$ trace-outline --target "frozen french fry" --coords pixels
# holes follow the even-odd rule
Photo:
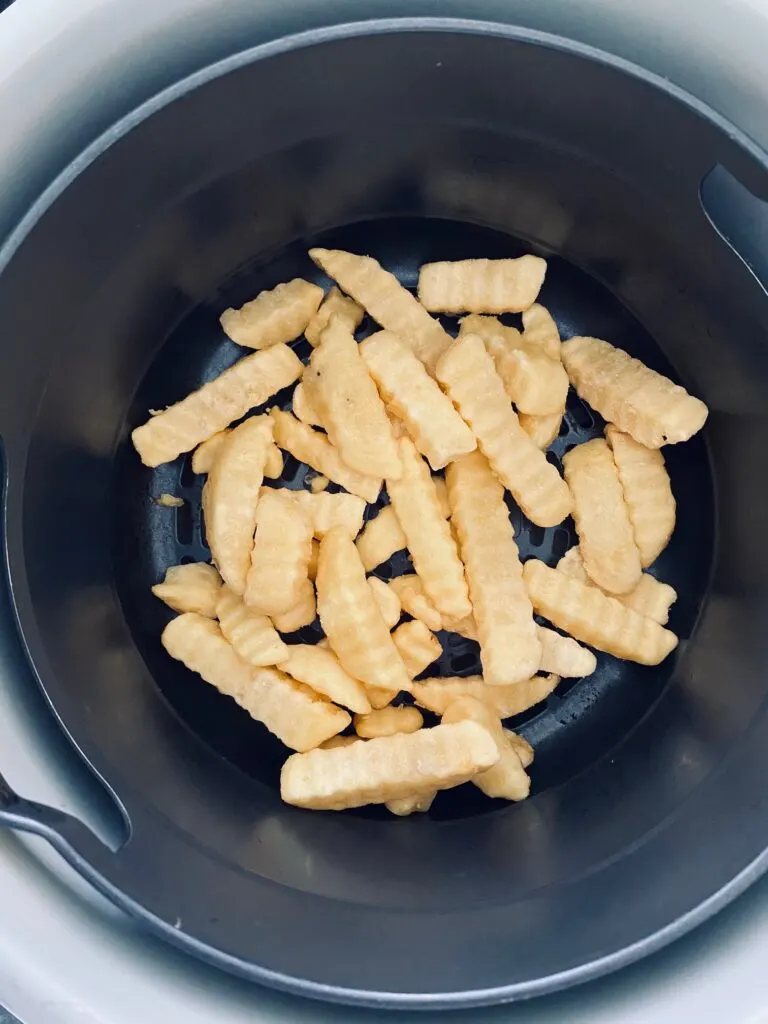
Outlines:
[[[273,395],[302,376],[304,366],[293,351],[283,344],[265,351],[255,353],[240,360],[214,380],[158,414],[132,432],[133,443],[144,464],[153,467],[173,460],[183,453],[191,450],[242,417],[250,410],[263,404]]]
[[[410,348],[391,331],[379,331],[360,345],[360,352],[387,406],[387,410],[402,422],[417,448],[435,470],[441,469],[457,456],[475,450],[476,444],[474,436],[453,405]]]
[[[452,340],[437,321],[433,319],[415,297],[402,286],[394,275],[383,269],[377,261],[367,256],[362,256],[338,250],[328,250],[315,248],[308,253],[314,262],[346,292],[354,298],[382,327],[399,335],[421,361],[431,370],[443,352],[452,344]]]
[[[322,540],[316,581],[318,610],[322,627],[336,656],[348,673],[368,686],[391,690],[411,690],[411,680],[384,621],[376,599],[365,577],[365,572],[354,542],[347,531],[337,527],[328,532]]]
[[[545,450],[552,444],[559,434],[563,417],[561,412],[544,416],[533,416],[520,413],[519,418],[520,425],[538,448]]]
[[[316,409],[332,443],[337,447],[343,461],[354,470],[362,474],[377,477],[398,478],[401,472],[396,440],[383,402],[352,334],[341,321],[333,316],[313,353],[303,379],[303,386]]]
[[[416,789],[442,790],[462,784],[495,764],[500,756],[497,744],[488,731],[475,722],[466,721],[450,725],[442,725],[408,734],[400,733],[330,750],[314,750],[308,753],[289,757],[281,771],[281,797],[289,804],[320,810],[338,810],[411,797]]]
[[[409,438],[401,438],[399,442],[402,475],[397,479],[386,479],[387,487],[391,502],[407,540],[407,546],[426,594],[440,613],[460,618],[472,613],[464,571],[450,527],[441,510],[434,483],[428,467]]]
[[[284,466],[283,457],[282,453],[277,445],[273,443],[268,447],[264,470],[264,477],[271,479],[277,479],[281,476]]]
[[[414,618],[424,623],[430,630],[435,631],[443,629],[443,618],[425,592],[422,581],[417,574],[408,574],[390,579],[389,586],[398,597],[401,603],[402,609]]]
[[[261,293],[238,309],[232,308],[225,310],[220,319],[222,327],[227,335],[239,345],[256,349],[266,349],[277,344],[291,342],[304,332],[318,308],[323,298],[323,290],[299,277],[289,282],[278,284],[275,288]]]
[[[360,556],[366,571],[370,572],[393,555],[407,546],[406,538],[393,507],[389,505],[380,510],[376,517],[368,521],[356,542]]]
[[[396,646],[411,677],[415,678],[442,655],[442,647],[437,637],[419,619],[402,623],[392,634]]]
[[[564,475],[573,497],[573,516],[579,538],[579,545],[586,572],[600,588],[612,594],[625,594],[634,589],[640,579],[642,568],[626,501],[609,445],[600,437],[572,448],[563,458]]]
[[[443,716],[443,724],[450,724],[465,721],[474,721],[486,729],[493,737],[499,749],[500,757],[496,765],[484,772],[477,774],[472,780],[473,784],[490,797],[518,801],[526,798],[530,791],[530,780],[523,766],[515,745],[509,741],[498,716],[486,703],[469,696],[459,699],[448,706]]]
[[[526,342],[542,349],[547,355],[556,360],[561,361],[559,331],[555,322],[548,310],[540,304],[534,304],[522,313],[522,319],[524,328],[523,337]]]
[[[299,604],[313,588],[308,573],[312,552],[313,522],[299,504],[285,497],[282,490],[264,489],[258,505],[256,519],[256,534],[252,546],[244,596],[245,603],[254,610],[270,616],[284,614]]]
[[[627,607],[646,617],[650,618],[662,625],[667,625],[670,607],[677,600],[677,593],[671,586],[658,580],[648,573],[644,572],[637,586],[627,594],[615,596]],[[568,551],[557,564],[558,571],[585,584],[596,586],[587,573],[583,563],[579,546],[575,546]]]
[[[172,620],[162,633],[162,642],[167,652],[225,695],[231,697],[256,720],[262,723],[287,746],[298,751],[308,751],[344,730],[351,723],[351,717],[346,711],[319,697],[308,688],[295,682],[279,670],[269,667],[256,668],[245,663],[224,637],[217,623],[203,616],[188,612]]]
[[[298,420],[289,413],[272,408],[270,415],[274,422],[274,438],[279,447],[289,452],[300,462],[304,462],[320,473],[342,486],[348,491],[361,497],[367,502],[375,504],[382,485],[382,479],[360,474],[348,467],[342,460],[339,452],[326,436]]]
[[[564,636],[551,629],[537,625],[537,634],[542,646],[540,669],[541,673],[553,673],[564,678],[580,678],[592,674],[597,666],[597,660],[593,653],[580,645],[573,638]]]
[[[358,736],[365,739],[370,739],[402,733],[412,733],[422,728],[424,720],[420,711],[415,706],[401,706],[397,707],[388,707],[365,714],[354,715],[353,724]]]
[[[387,801],[385,805],[389,811],[397,816],[403,817],[408,816],[413,813],[426,813],[430,809],[436,795],[436,791],[432,790],[409,796]]]
[[[517,753],[524,768],[528,768],[533,763],[534,757],[534,748],[524,738],[513,732],[504,728],[504,733],[508,741],[513,747]]]
[[[215,567],[206,563],[199,562],[172,566],[167,569],[163,581],[152,587],[152,593],[175,611],[180,612],[195,612],[212,618],[216,618],[216,605],[222,585],[222,581]]]
[[[658,450],[649,449],[609,424],[605,432],[607,441],[611,448],[621,484],[642,566],[646,568],[652,564],[667,545],[674,530],[676,518],[676,505],[662,453]]]
[[[295,387],[292,398],[292,410],[294,415],[302,422],[310,426],[322,427],[323,425],[320,418],[320,414],[311,399],[304,383],[300,381]]]
[[[220,447],[203,488],[202,505],[208,543],[215,563],[223,579],[238,596],[243,596],[250,563],[259,497],[267,451],[272,440],[272,424],[268,416],[251,417],[229,433]]]
[[[307,326],[304,334],[311,346],[316,347],[319,343],[321,336],[332,316],[338,316],[352,334],[358,328],[365,314],[363,308],[353,299],[346,296],[334,285],[329,291],[315,314]]]
[[[278,665],[287,655],[288,649],[278,634],[269,618],[253,611],[235,594],[226,585],[221,589],[216,606],[216,613],[222,633],[242,660],[255,667]]]
[[[659,665],[677,645],[677,636],[654,621],[639,614],[595,587],[591,587],[565,575],[533,558],[524,564],[524,578],[536,612],[581,642],[621,658],[646,665]]]
[[[501,484],[494,476],[486,459],[477,451],[455,461],[447,468],[446,479],[452,512],[452,523],[457,534],[464,563],[481,652],[481,662],[486,683],[496,685],[518,683],[529,678],[538,670],[541,658],[541,645],[537,637],[532,606],[524,585],[519,555]]]
[[[354,712],[365,715],[371,712],[371,706],[362,683],[346,672],[332,651],[322,649],[314,645],[300,644],[287,646],[286,657],[279,663],[278,667],[299,682],[304,683],[317,693]]]
[[[374,594],[382,616],[388,629],[394,629],[401,616],[401,603],[397,594],[383,581],[375,577],[368,577],[368,584]]]
[[[283,488],[277,491],[282,496],[298,505],[310,519],[315,537],[321,539],[332,527],[341,526],[355,539],[362,527],[366,501],[358,496],[350,494],[321,492],[317,493]]]
[[[532,255],[526,255],[515,259],[470,259],[461,261],[424,264],[420,270],[418,288],[419,299],[424,307],[431,312],[460,313],[464,312],[487,313],[519,312],[530,306],[535,300],[543,283],[546,271],[546,260]]]
[[[192,469],[195,474],[208,474],[212,466],[216,456],[222,444],[230,432],[228,428],[214,434],[198,446],[194,451],[192,457]]]
[[[489,705],[502,720],[522,713],[542,702],[554,691],[561,679],[557,675],[533,676],[524,682],[503,686],[488,685],[481,676],[427,678],[413,683],[413,696],[418,704],[438,715],[442,715],[450,704],[461,697],[472,696]]]
[[[528,518],[539,526],[553,526],[561,522],[572,510],[571,496],[566,483],[540,450],[522,429],[499,377],[481,339],[476,335],[469,334],[460,337],[440,361],[436,369],[436,376],[474,432],[479,446],[501,482],[512,494]]]
[[[314,588],[310,587],[303,594],[298,604],[285,613],[271,616],[273,624],[278,631],[283,634],[289,634],[313,623],[317,614],[315,593]]]
[[[678,385],[604,340],[587,337],[574,337],[561,345],[563,363],[578,394],[606,420],[647,448],[655,448],[687,440],[702,428],[708,415],[707,406]]]

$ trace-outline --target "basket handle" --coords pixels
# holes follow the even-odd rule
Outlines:
[[[702,209],[716,232],[742,261],[764,290],[768,291],[768,202],[754,194],[722,165],[717,164],[706,174],[701,183],[699,193]]]

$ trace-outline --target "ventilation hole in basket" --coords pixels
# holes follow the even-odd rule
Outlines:
[[[393,578],[394,574],[391,563],[388,561],[376,567],[375,571],[375,575],[385,581],[387,581]]]
[[[193,540],[193,521],[191,508],[189,502],[185,501],[183,505],[177,508],[176,513],[176,538],[179,544],[186,546],[191,545]]]
[[[193,487],[196,481],[196,476],[192,469],[192,455],[190,454],[183,459],[179,479],[181,487],[186,488]]]
[[[594,424],[595,420],[590,409],[580,400],[576,400],[569,411],[569,418],[576,428],[584,430],[591,428]]]
[[[185,555],[180,558],[180,564],[183,565],[191,564],[195,562],[195,559],[191,556]]]
[[[564,416],[560,424],[559,433],[559,437],[565,437],[569,433],[571,428],[567,419]]]
[[[295,457],[285,452],[283,470],[278,480],[287,485],[293,484],[304,472],[304,467],[297,461]]]
[[[477,654],[473,652],[466,652],[462,654],[455,655],[450,658],[450,664],[454,674],[459,675],[475,668],[477,660]]]
[[[539,526],[532,524],[528,530],[528,536],[529,542],[532,547],[541,547],[544,542],[546,535],[545,529]]]
[[[546,460],[560,472],[561,466],[561,461],[557,454],[554,451],[550,450],[546,453]]]
[[[569,531],[561,527],[556,529],[555,533],[552,540],[552,556],[555,562],[559,561],[564,555],[570,546],[571,538]]]

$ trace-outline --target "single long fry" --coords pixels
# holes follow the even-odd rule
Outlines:
[[[218,452],[222,444],[230,432],[229,427],[213,435],[199,445],[194,451],[192,457],[192,469],[195,474],[208,474],[212,466]]]
[[[307,390],[301,380],[294,389],[292,400],[292,410],[297,419],[310,426],[322,427],[323,425],[318,411],[311,399]]]
[[[309,254],[313,261],[346,292],[350,295],[384,328],[398,334],[428,369],[432,369],[443,352],[452,344],[452,340],[437,321],[432,318],[414,296],[403,287],[394,275],[385,270],[372,258],[342,251],[314,248]]]
[[[320,698],[308,688],[295,682],[279,670],[272,668],[253,668],[240,659],[215,622],[191,612],[173,619],[162,633],[162,644],[172,657],[180,661],[225,695],[231,697],[256,720],[262,723],[287,746],[298,751],[307,751],[344,730],[352,719],[347,712]]]
[[[426,464],[410,439],[401,438],[399,442],[402,476],[396,480],[388,478],[386,482],[391,502],[407,540],[407,545],[426,594],[441,614],[461,618],[472,613],[464,571],[450,527],[442,513],[432,477]]]
[[[532,601],[536,611],[579,641],[618,657],[646,665],[659,665],[676,646],[678,641],[674,634],[649,618],[645,618],[595,587],[591,587],[566,576],[533,558],[524,564],[524,577]]]
[[[542,653],[540,671],[544,673],[553,673],[564,678],[580,678],[592,674],[597,666],[597,660],[594,654],[576,642],[573,638],[564,636],[551,629],[537,625],[537,634],[542,646]]]
[[[367,582],[358,552],[348,532],[336,526],[321,540],[317,579],[317,601],[321,624],[334,652],[347,672],[367,685],[392,690],[411,690],[411,680],[384,621],[373,593]]]
[[[256,349],[265,349],[275,345],[292,341],[301,335],[317,311],[323,298],[323,289],[300,278],[279,284],[275,288],[261,293],[240,308],[230,308],[224,311],[220,319],[221,325],[227,335],[239,345]]]
[[[144,464],[151,467],[173,460],[225,428],[254,408],[263,404],[274,394],[296,381],[303,373],[303,364],[286,345],[277,345],[265,351],[255,353],[240,360],[217,378],[155,416],[132,432],[133,443]]]
[[[304,332],[305,337],[312,347],[316,347],[319,343],[321,336],[332,316],[338,316],[352,334],[358,328],[365,314],[364,309],[353,299],[346,296],[334,285],[329,291],[315,314],[307,326]]]
[[[297,605],[285,613],[271,616],[272,621],[276,629],[283,634],[289,634],[313,623],[317,614],[315,593],[314,588],[310,587],[303,594]]]
[[[481,650],[481,661],[486,684],[501,685],[521,682],[536,673],[541,659],[541,645],[537,637],[532,607],[524,585],[518,551],[502,488],[493,475],[487,461],[480,453],[471,453],[452,463],[445,472],[452,512],[452,523],[457,534],[464,563]]]
[[[687,440],[702,428],[708,415],[707,406],[700,400],[690,395],[686,390],[604,340],[587,337],[575,337],[561,345],[563,362],[577,393],[608,421],[646,447],[655,448]]]
[[[284,497],[282,490],[264,489],[256,513],[256,535],[252,547],[244,597],[245,603],[254,610],[270,616],[285,614],[305,599],[313,587],[309,577],[309,565],[312,555],[313,526],[310,518],[298,503]]]
[[[414,678],[421,674],[430,665],[439,658],[442,653],[442,647],[437,637],[421,622],[417,620],[402,623],[392,634],[395,644],[399,651],[410,676]]]
[[[441,469],[453,459],[476,448],[475,438],[452,404],[409,347],[396,335],[388,331],[379,331],[360,345],[360,352],[387,406],[387,410],[401,421],[418,449],[427,459],[434,470]]]
[[[371,712],[371,706],[362,683],[346,672],[333,652],[313,645],[300,644],[286,647],[286,657],[277,665],[280,669],[298,681],[307,685],[313,690],[340,705],[354,712],[365,715]]]
[[[475,722],[466,721],[405,734],[400,733],[329,750],[314,750],[306,754],[289,756],[281,771],[281,796],[287,803],[315,809],[336,810],[390,801],[412,796],[416,788],[435,790],[450,788],[468,781],[480,772],[492,767],[499,759],[498,746],[488,731]]]
[[[407,546],[407,540],[393,507],[389,505],[380,510],[377,516],[373,519],[368,521],[356,542],[360,556],[366,571],[370,572],[393,555]]]
[[[524,682],[503,686],[488,685],[481,676],[427,678],[413,683],[413,696],[418,704],[438,715],[442,715],[450,704],[461,697],[472,696],[492,707],[501,719],[506,719],[522,713],[542,702],[554,691],[561,679],[557,675],[533,676]]]
[[[272,424],[268,416],[252,417],[229,433],[220,447],[203,489],[202,505],[208,543],[215,563],[223,579],[239,597],[244,593],[249,566],[264,466],[268,449],[272,439]]]
[[[561,343],[559,332],[556,323],[547,309],[539,304],[534,304],[522,313],[522,319],[524,328],[523,337],[528,344],[539,346],[548,356],[558,361],[562,360],[560,351]]]
[[[418,288],[419,299],[427,310],[435,312],[458,313],[464,312],[487,313],[521,312],[534,302],[542,286],[546,271],[546,260],[532,255],[527,255],[514,259],[472,259],[460,261],[425,264],[420,269]]]
[[[253,611],[235,594],[228,587],[223,586],[219,595],[216,607],[216,613],[222,633],[242,660],[255,667],[277,665],[288,655],[288,649],[278,634],[269,618]]]
[[[633,530],[635,541],[640,553],[641,564],[645,568],[651,565],[667,545],[674,530],[676,518],[676,505],[662,453],[640,444],[629,435],[621,432],[609,424],[606,428],[606,438],[612,450]]]
[[[177,612],[196,612],[211,618],[216,618],[216,605],[222,585],[222,581],[215,567],[209,564],[200,562],[172,566],[167,569],[163,582],[155,585],[151,588],[153,594]]]
[[[432,631],[444,629],[443,617],[426,594],[424,589],[423,582],[417,574],[407,574],[390,580],[389,586],[400,600],[402,609],[415,619],[421,621]]]
[[[440,361],[436,369],[436,376],[474,432],[480,448],[504,486],[510,491],[528,518],[541,527],[559,524],[572,510],[570,491],[556,469],[522,429],[499,377],[481,339],[475,335],[468,334],[460,337]]]
[[[365,739],[370,739],[402,733],[412,733],[422,728],[424,721],[422,714],[418,709],[412,706],[401,706],[397,707],[388,707],[365,714],[355,715],[353,719],[354,728],[358,736]]]
[[[448,705],[443,716],[443,724],[473,721],[485,728],[493,737],[500,751],[500,760],[492,768],[475,776],[471,782],[490,798],[499,798],[517,801],[525,799],[530,793],[530,780],[523,766],[514,744],[509,741],[500,719],[487,704],[468,695]]]
[[[361,531],[365,509],[365,501],[357,495],[340,493],[310,492],[283,488],[278,490],[279,494],[296,503],[311,520],[315,537],[320,539],[331,529],[336,526],[342,526],[354,538]]]
[[[289,452],[300,462],[304,462],[320,473],[342,486],[348,491],[361,497],[369,503],[375,503],[382,485],[382,479],[360,474],[349,468],[342,460],[338,451],[325,435],[302,423],[289,413],[273,408],[270,413],[274,423],[274,438],[279,447]]]
[[[401,603],[397,594],[383,581],[375,577],[368,577],[368,584],[374,595],[387,628],[391,630],[397,625],[401,616]]]
[[[643,573],[639,582],[634,590],[624,595],[617,595],[617,599],[627,607],[646,617],[650,618],[662,625],[666,625],[671,605],[677,600],[677,593],[671,586],[658,580],[648,573]],[[595,585],[587,573],[581,555],[580,548],[577,546],[568,550],[558,563],[557,568],[561,573],[589,585]]]
[[[635,588],[640,579],[642,567],[624,494],[610,449],[603,439],[597,438],[572,448],[563,458],[564,476],[573,496],[573,516],[579,538],[579,546],[587,573],[601,589],[613,594],[626,594]]]

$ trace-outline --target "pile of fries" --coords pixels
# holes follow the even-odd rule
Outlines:
[[[554,319],[536,301],[547,267],[539,256],[423,265],[416,298],[371,257],[314,248],[309,256],[335,283],[329,292],[296,278],[221,316],[223,329],[237,344],[255,350],[208,384],[134,430],[132,439],[143,462],[151,468],[194,450],[193,471],[206,475],[202,508],[213,564],[173,565],[152,592],[179,614],[165,628],[162,641],[168,653],[239,704],[291,749],[280,775],[282,798],[297,807],[338,810],[376,803],[399,815],[427,811],[438,791],[471,782],[490,797],[518,801],[529,795],[532,748],[502,723],[547,698],[563,677],[584,677],[596,670],[595,650],[652,667],[665,660],[678,640],[665,626],[676,591],[646,572],[670,540],[677,511],[660,446],[688,439],[705,424],[706,405],[603,339],[576,337],[562,343]],[[579,541],[555,566],[519,557],[505,490],[534,525],[552,528],[572,515]],[[608,422],[604,437],[573,447],[563,459],[564,479],[545,454],[558,434],[570,386]],[[483,676],[424,677],[442,652],[441,630],[478,641]],[[298,491],[264,483],[281,475],[284,451],[316,472],[309,490]],[[370,573],[405,549],[413,570],[386,582]],[[293,384],[292,409],[247,415]],[[294,633],[319,618],[324,636],[316,645],[298,642]],[[303,334],[313,349],[306,366],[289,346]],[[354,337],[366,314],[382,328],[361,342]],[[432,313],[461,314],[456,339]],[[522,313],[520,329],[500,323],[501,313]],[[442,718],[440,724],[426,728],[419,706]],[[365,524],[367,504],[379,504],[379,513]]]

